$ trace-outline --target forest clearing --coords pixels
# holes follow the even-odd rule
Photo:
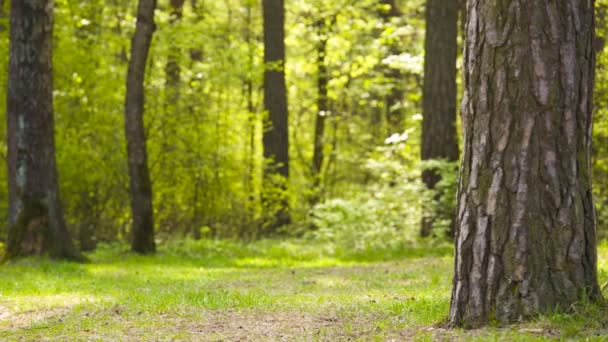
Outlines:
[[[78,341],[84,340],[161,341],[357,341],[361,340],[410,341],[454,340],[459,341],[515,340],[519,341],[564,340],[604,341],[608,332],[608,316],[605,308],[577,302],[573,316],[557,312],[536,318],[524,324],[504,327],[496,326],[471,331],[443,329],[449,304],[452,272],[452,250],[448,245],[436,246],[432,249],[412,246],[398,254],[331,257],[324,246],[295,241],[263,241],[249,245],[187,241],[164,248],[153,257],[132,255],[125,246],[104,246],[92,255],[90,264],[58,263],[29,259],[0,269],[0,278],[8,280],[0,283],[0,340],[43,340]],[[608,245],[600,247],[600,280],[608,282]]]
[[[263,341],[608,340],[608,53],[608,0],[221,0],[0,0],[0,98],[0,210],[0,341]]]

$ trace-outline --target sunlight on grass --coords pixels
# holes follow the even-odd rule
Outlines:
[[[398,253],[392,259],[381,253],[365,260],[362,256],[337,258],[322,247],[295,241],[273,244],[267,241],[249,245],[223,242],[187,241],[162,249],[157,256],[142,257],[130,254],[124,246],[104,246],[90,256],[93,262],[85,265],[28,259],[0,267],[0,340],[35,340],[58,336],[62,340],[95,339],[128,340],[170,339],[195,340],[214,335],[219,339],[259,338],[268,340],[275,333],[325,340],[360,338],[364,339],[433,340],[439,337],[470,340],[501,339],[506,336],[520,340],[543,339],[552,335],[571,338],[582,335],[593,337],[599,332],[605,332],[605,310],[593,305],[578,305],[575,315],[553,314],[518,327],[490,328],[473,332],[439,330],[434,326],[445,318],[448,312],[451,286],[452,260],[450,250],[432,251],[425,255],[418,249]],[[608,243],[599,247],[599,272],[602,283],[608,281]]]

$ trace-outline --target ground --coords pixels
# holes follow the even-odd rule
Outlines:
[[[412,247],[399,253],[364,256],[336,257],[324,247],[302,241],[275,242],[268,241],[247,245],[225,242],[185,242],[170,244],[154,256],[135,256],[123,246],[101,246],[88,264],[67,263],[36,259],[28,259],[0,266],[0,341],[52,341],[107,340],[136,341],[152,340],[171,341],[268,341],[433,340],[527,340],[582,339],[604,341],[608,338],[608,311],[600,306],[582,303],[573,305],[571,314],[555,313],[523,324],[470,331],[443,329],[441,324],[448,313],[452,270],[452,249],[445,246]],[[600,246],[600,275],[602,282],[608,281],[608,244]]]

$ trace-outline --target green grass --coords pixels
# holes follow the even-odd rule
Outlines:
[[[101,246],[90,258],[92,262],[84,265],[36,259],[27,259],[0,267],[0,340],[181,340],[421,340],[532,340],[573,339],[606,340],[608,317],[605,309],[592,305],[578,305],[574,314],[555,313],[522,325],[488,328],[474,331],[446,330],[438,328],[448,313],[452,270],[452,249],[444,246],[432,248],[407,248],[400,252],[335,257],[324,247],[300,241],[264,241],[248,245],[226,242],[186,241],[163,247],[157,255],[144,257],[130,254],[125,246]],[[608,244],[600,247],[600,275],[602,283],[608,281]]]

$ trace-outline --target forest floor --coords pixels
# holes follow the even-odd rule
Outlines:
[[[448,313],[452,270],[452,251],[450,247],[410,248],[397,255],[381,255],[347,258],[330,257],[322,247],[296,241],[281,242],[266,241],[248,245],[225,242],[185,242],[169,244],[154,256],[137,256],[128,252],[125,246],[102,246],[90,256],[91,263],[79,264],[30,259],[0,266],[0,341],[31,341],[52,340],[69,341],[92,340],[149,341],[153,340],[214,341],[270,341],[411,340],[525,340],[582,339],[604,341],[608,338],[608,310],[595,305],[583,304],[573,306],[574,313],[569,315],[558,313],[538,318],[528,323],[503,327],[497,326],[471,331],[442,329],[441,324]],[[600,246],[600,275],[602,283],[608,281],[608,243]]]

